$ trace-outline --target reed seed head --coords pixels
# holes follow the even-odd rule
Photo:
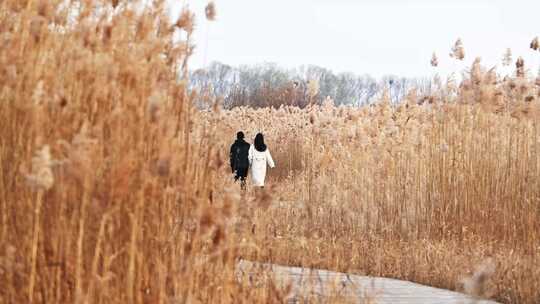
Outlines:
[[[207,6],[205,8],[205,13],[207,20],[212,21],[214,21],[216,17],[216,11],[215,4],[212,0],[212,2],[209,2]]]
[[[431,62],[430,60],[431,66],[436,67],[437,67],[439,63],[438,60],[436,53],[434,52],[432,55]]]
[[[195,17],[193,13],[187,8],[183,8],[180,15],[175,24],[178,28],[183,30],[189,34],[190,34],[194,31],[195,23]]]
[[[48,190],[52,188],[55,181],[54,176],[52,170],[53,160],[51,156],[50,149],[49,145],[44,145],[40,150],[36,151],[35,155],[32,159],[32,170],[30,174],[26,175],[26,179],[29,185],[33,188],[37,190]]]
[[[523,58],[521,57],[519,57],[516,62],[516,76],[520,78],[526,77],[525,76],[525,63]]]
[[[530,48],[536,51],[538,51],[540,48],[540,42],[538,37],[536,37],[531,41],[530,46]]]
[[[451,50],[450,57],[454,58],[458,60],[463,60],[465,57],[465,53],[463,44],[461,39],[458,39],[455,43]]]

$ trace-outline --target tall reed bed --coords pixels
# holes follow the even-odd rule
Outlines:
[[[233,274],[235,247],[224,220],[234,209],[235,194],[214,188],[217,173],[223,166],[222,157],[214,144],[214,126],[203,126],[197,123],[199,115],[192,105],[193,94],[187,91],[185,78],[188,59],[194,48],[190,40],[194,25],[194,15],[187,8],[182,11],[178,20],[170,22],[164,1],[33,1],[8,0],[0,2],[0,279],[0,303],[238,303],[251,298],[253,292],[238,285]],[[205,13],[210,20],[216,13],[210,5]]]
[[[494,298],[506,303],[536,303],[540,298],[539,234],[540,220],[540,102],[538,85],[522,77],[501,79],[492,71],[485,71],[477,61],[459,87],[443,86],[432,96],[420,97],[412,93],[399,106],[393,106],[385,96],[375,105],[361,108],[335,107],[330,103],[301,110],[293,107],[259,109],[237,108],[220,114],[220,123],[228,136],[238,129],[265,133],[278,166],[272,173],[270,185],[274,201],[267,209],[253,208],[238,225],[256,232],[247,238],[256,243],[259,250],[247,250],[244,254],[254,259],[292,265],[299,265],[398,278]],[[484,265],[472,276],[478,265]]]
[[[0,3],[0,296],[0,303],[283,303],[287,290],[257,289],[238,281],[233,268],[238,257],[407,279],[436,286],[458,289],[512,303],[537,303],[539,298],[539,191],[538,88],[522,74],[502,81],[476,63],[460,87],[442,86],[428,99],[411,95],[396,108],[385,97],[375,106],[359,108],[334,107],[328,100],[323,106],[299,108],[221,110],[217,103],[211,112],[200,112],[191,105],[195,95],[186,88],[187,63],[193,48],[190,39],[196,24],[193,13],[183,8],[178,19],[169,23],[164,1],[34,1],[5,0]],[[249,137],[263,130],[278,164],[265,191],[250,191],[242,195],[231,181],[226,164],[229,141],[238,129],[246,130]],[[213,5],[204,12],[210,21],[216,16]]]

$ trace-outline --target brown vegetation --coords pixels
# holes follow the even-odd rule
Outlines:
[[[469,75],[455,92],[446,86],[433,96],[423,98],[412,95],[394,108],[385,97],[377,105],[362,108],[336,107],[329,103],[321,107],[266,109],[237,108],[220,114],[219,118],[226,135],[238,129],[266,133],[278,166],[272,173],[274,201],[267,210],[255,209],[239,226],[256,227],[253,241],[258,249],[243,251],[248,258],[290,265],[299,265],[378,276],[393,277],[490,297],[505,303],[536,303],[540,298],[539,235],[540,219],[540,158],[539,121],[540,107],[538,86],[521,78],[501,80],[491,71],[484,71],[477,59]],[[467,280],[468,273],[490,258],[493,264],[487,272],[478,271]]]
[[[460,87],[444,86],[427,98],[411,95],[396,108],[384,96],[377,105],[360,108],[336,107],[328,100],[321,106],[221,110],[217,103],[211,112],[199,112],[192,106],[193,94],[186,89],[186,63],[193,49],[189,39],[195,25],[194,15],[186,9],[173,24],[166,22],[163,0],[143,8],[127,1],[34,1],[7,0],[0,3],[0,277],[0,303],[282,303],[283,291],[251,289],[237,280],[233,271],[238,257],[398,278],[454,289],[464,288],[469,292],[511,303],[536,303],[540,297],[539,239],[540,187],[539,94],[537,85],[523,77],[499,80],[493,71],[484,71],[478,61]],[[237,129],[246,130],[249,137],[263,130],[279,167],[270,175],[270,189],[264,192],[251,191],[241,196],[229,179],[225,150]],[[491,260],[468,278],[463,278],[487,257]],[[209,19],[216,17],[213,5],[205,10]],[[180,31],[182,39],[172,39]]]
[[[163,1],[156,1],[144,9],[137,3],[124,1],[33,1],[7,0],[0,3],[0,261],[0,303],[191,303],[242,302],[244,290],[235,283],[232,270],[235,248],[226,242],[224,215],[230,213],[234,196],[214,189],[216,174],[224,165],[213,144],[213,129],[200,126],[184,79],[177,80],[178,70],[187,68],[185,63],[192,49],[189,40],[173,40],[176,31],[191,32],[194,24],[193,15],[186,9],[173,27],[168,23]]]

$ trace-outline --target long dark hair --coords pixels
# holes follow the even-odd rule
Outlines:
[[[262,152],[266,151],[267,147],[264,142],[264,138],[262,133],[258,133],[255,138],[254,141],[254,146],[257,151]]]

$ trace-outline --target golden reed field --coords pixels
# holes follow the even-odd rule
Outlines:
[[[198,111],[193,102],[197,93],[187,88],[188,60],[193,50],[194,15],[185,9],[177,21],[169,23],[164,0],[143,6],[126,1],[3,0],[0,9],[0,303],[282,303],[287,291],[278,288],[254,289],[237,279],[233,270],[239,258],[402,279],[464,292],[508,303],[539,303],[540,293],[540,83],[525,77],[523,61],[518,60],[515,76],[502,78],[476,61],[460,83],[440,83],[431,96],[418,96],[413,92],[395,106],[384,95],[373,105],[358,108],[334,106],[331,100],[302,109],[293,107],[222,109],[217,100],[210,111]],[[242,193],[231,180],[227,148],[240,128],[250,140],[258,130],[264,132],[277,164],[265,190]],[[213,19],[215,12],[212,4],[206,9],[206,18]]]

